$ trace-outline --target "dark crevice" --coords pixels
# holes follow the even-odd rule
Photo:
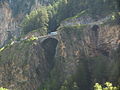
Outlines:
[[[56,49],[58,42],[58,40],[54,38],[49,38],[47,39],[42,42],[42,46],[44,50],[45,54],[45,57],[49,64],[49,66],[51,69],[54,65],[54,58],[56,53]]]
[[[99,28],[99,26],[97,25],[93,25],[92,29],[93,31],[97,31]]]
[[[93,25],[92,29],[91,27],[92,30],[92,34],[93,40],[97,48],[98,38],[99,34],[98,36],[99,32],[99,26],[97,25]]]
[[[93,31],[94,31],[96,37],[98,37],[98,32],[99,26],[97,25],[93,25],[92,30]]]

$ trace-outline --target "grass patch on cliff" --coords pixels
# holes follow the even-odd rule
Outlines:
[[[0,90],[8,90],[8,89],[1,87]]]

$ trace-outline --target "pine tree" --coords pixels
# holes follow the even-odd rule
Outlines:
[[[43,29],[46,30],[48,26],[48,14],[46,8],[42,7],[38,9],[33,11],[28,15],[26,15],[26,16],[22,23],[23,30],[24,34],[26,34],[31,31],[39,29]]]

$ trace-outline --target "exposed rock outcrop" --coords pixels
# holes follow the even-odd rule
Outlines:
[[[39,36],[39,33],[35,32],[31,32],[19,41],[7,46],[0,51],[0,87],[5,87],[12,90],[35,90],[39,88],[42,90],[47,87],[51,90],[58,90],[64,81],[65,80],[76,81],[81,90],[92,90],[93,84],[97,82],[103,83],[107,81],[113,82],[113,84],[120,85],[120,59],[119,61],[120,55],[120,25],[103,24],[112,17],[110,16],[97,21],[88,16],[84,16],[79,18],[67,20],[61,23],[60,27],[57,29],[58,35],[53,35]],[[28,13],[33,9],[39,7],[39,0],[17,0],[16,2],[12,0],[5,0],[6,2],[0,3],[0,47],[7,44],[10,40],[14,38],[19,36],[21,28],[18,26],[26,13]],[[32,34],[38,37],[38,40],[26,40],[31,38]],[[43,0],[46,2],[40,2],[40,3],[45,4],[43,3],[49,4],[48,0]]]
[[[34,90],[42,86],[46,81],[47,80],[55,80],[55,78],[57,78],[56,83],[62,83],[64,80],[74,76],[77,77],[76,75],[80,75],[78,81],[80,82],[79,85],[83,90],[87,90],[88,86],[92,87],[94,83],[99,82],[104,83],[102,82],[109,81],[115,81],[118,85],[120,72],[119,71],[119,56],[117,56],[118,52],[118,46],[119,46],[118,42],[119,38],[120,30],[119,26],[99,25],[97,44],[95,41],[94,33],[92,30],[92,26],[88,25],[83,26],[79,26],[75,25],[77,26],[70,26],[62,27],[58,29],[59,34],[57,34],[56,39],[48,36],[45,36],[48,38],[42,37],[40,38],[36,41],[29,42],[25,40],[8,47],[0,53],[0,86],[1,86],[12,89],[13,90]],[[52,81],[49,82],[52,83]],[[114,54],[117,53],[116,55]],[[8,55],[7,57],[5,56]],[[116,67],[114,68],[111,67]],[[52,79],[51,77],[52,74]]]
[[[45,2],[43,2],[40,0],[16,0],[18,1],[10,0],[0,0],[0,23],[1,21],[0,26],[0,48],[4,46],[10,39],[8,34],[10,34],[7,31],[11,32],[13,38],[15,39],[19,37],[21,33],[21,29],[20,24],[26,14],[28,14],[33,10],[39,7],[41,2],[42,4],[46,4],[50,3],[46,0],[43,1]]]
[[[23,41],[21,43],[17,43],[12,46],[9,47],[2,52],[1,51],[0,58],[0,77],[0,86],[3,86],[13,90],[34,90],[38,88],[46,79],[47,81],[48,75],[49,77],[49,72],[51,69],[51,63],[54,63],[54,60],[55,48],[57,44],[56,41],[54,43],[54,39],[52,40],[45,41],[45,43],[41,44],[39,40],[34,42],[35,41],[31,42]],[[6,58],[6,56],[4,57],[7,53],[8,56]],[[52,54],[48,56],[48,53],[50,53]],[[53,48],[52,44],[55,43]],[[47,50],[43,47],[46,46]],[[48,46],[47,44],[48,42]]]
[[[12,14],[8,4],[6,3],[2,4],[4,3],[1,3],[0,12],[0,23],[1,21],[0,26],[0,48],[3,44],[4,46],[4,41],[8,39],[8,32],[7,32],[9,28],[10,23],[11,25],[12,19],[11,14]]]
[[[0,48],[9,42],[9,40],[13,38],[14,37],[15,38],[19,36],[20,34],[20,28],[18,27],[19,21],[18,23],[17,19],[12,16],[13,15],[12,10],[10,7],[10,5],[6,2],[0,2],[0,23],[1,21],[0,26]]]

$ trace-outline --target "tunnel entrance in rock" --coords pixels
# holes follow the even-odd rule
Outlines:
[[[50,68],[52,68],[54,64],[54,58],[56,53],[56,49],[58,42],[58,40],[54,38],[48,38],[42,42],[42,46],[44,50],[45,54],[45,57],[49,64]]]

